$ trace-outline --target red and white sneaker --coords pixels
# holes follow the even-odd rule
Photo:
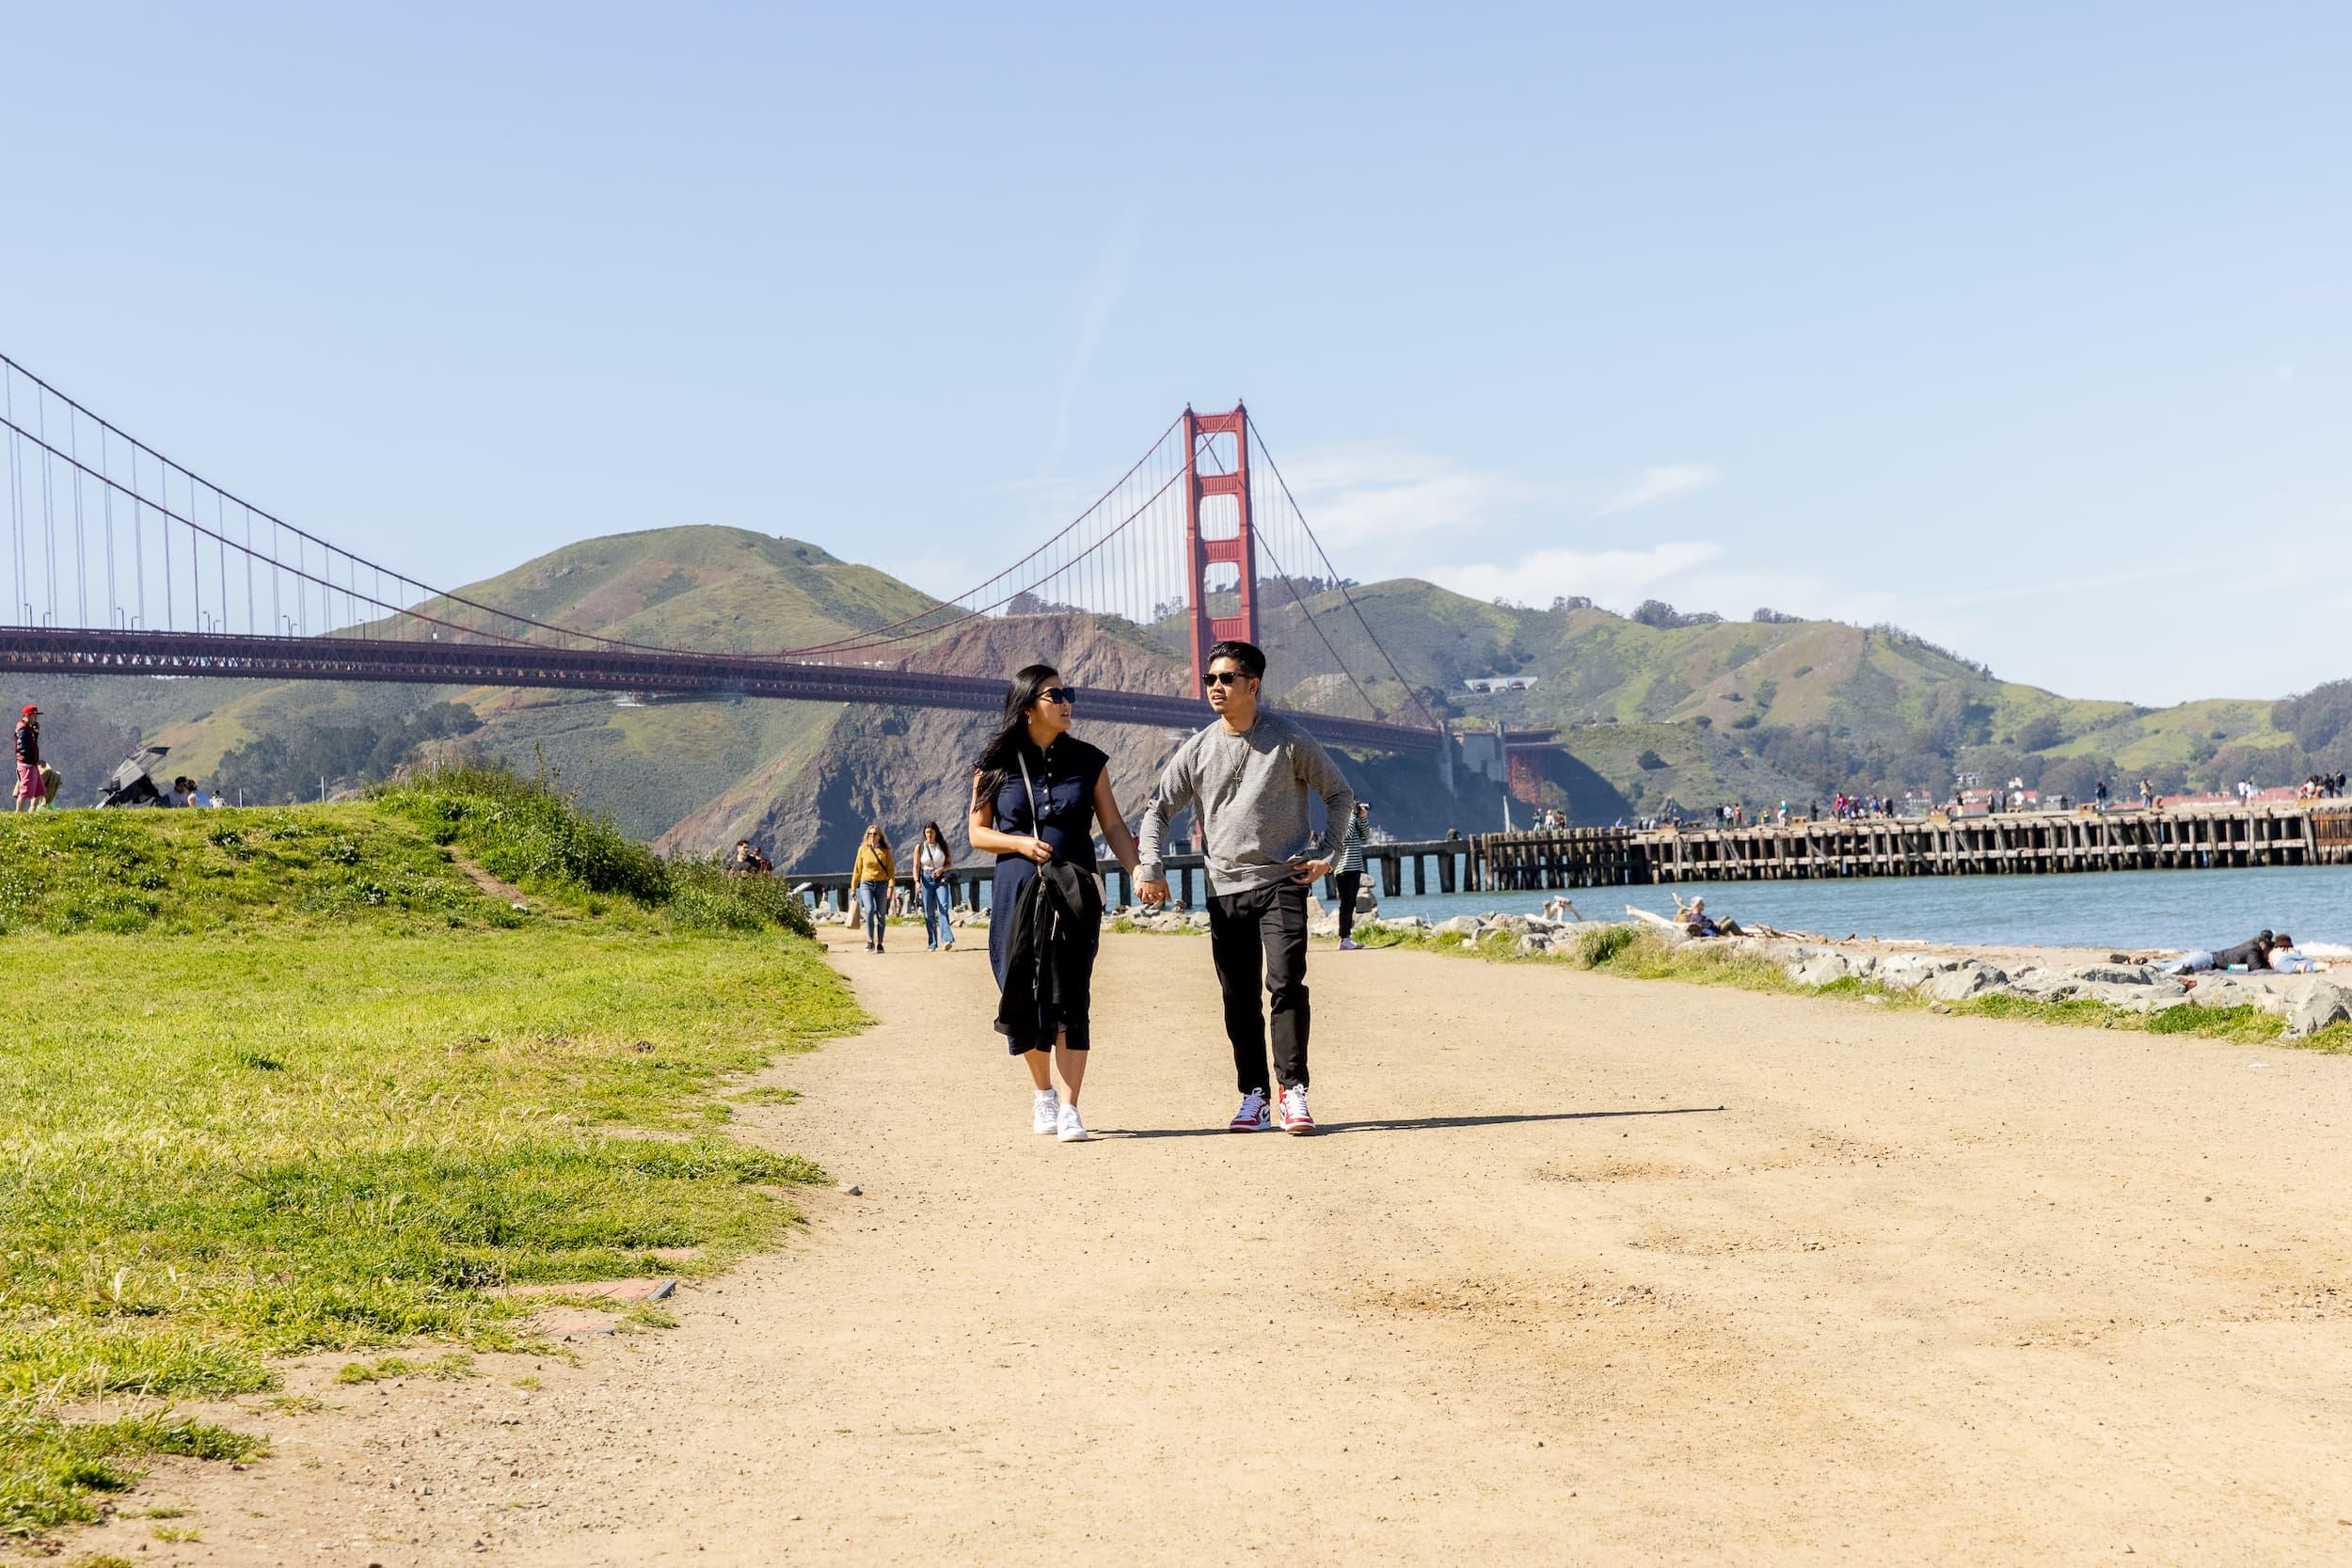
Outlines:
[[[1293,1085],[1282,1091],[1280,1101],[1280,1125],[1283,1132],[1293,1134],[1308,1134],[1315,1132],[1315,1124],[1308,1107],[1306,1087],[1302,1085]]]
[[[1263,1089],[1252,1089],[1246,1094],[1239,1108],[1229,1124],[1229,1132],[1243,1132],[1272,1131],[1275,1125],[1266,1091]]]

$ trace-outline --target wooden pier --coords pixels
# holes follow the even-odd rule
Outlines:
[[[1740,828],[1589,829],[1483,835],[1476,841],[1480,880],[1493,889],[1537,890],[1700,881],[1734,881],[1858,877],[1987,875],[2119,870],[2352,864],[2352,804],[2330,802],[2312,806],[2202,807],[2175,810],[2023,814],[1965,817],[1832,819]]]

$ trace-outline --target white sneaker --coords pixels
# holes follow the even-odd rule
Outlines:
[[[1280,1123],[1283,1132],[1293,1134],[1307,1134],[1314,1132],[1315,1125],[1307,1104],[1307,1092],[1304,1085],[1295,1085],[1283,1089],[1280,1103]]]
[[[1245,1096],[1239,1108],[1229,1124],[1229,1132],[1245,1132],[1273,1130],[1274,1123],[1266,1091],[1253,1088]]]
[[[1362,945],[1351,939],[1343,939],[1338,945],[1341,951],[1358,951],[1362,950]]]
[[[1060,1113],[1057,1092],[1050,1089],[1034,1091],[1032,1132],[1038,1135],[1054,1135],[1058,1131]]]
[[[1059,1111],[1057,1138],[1061,1142],[1090,1141],[1091,1135],[1084,1124],[1078,1107],[1073,1104],[1064,1104]]]

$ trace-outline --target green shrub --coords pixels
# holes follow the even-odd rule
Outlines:
[[[1602,925],[1576,932],[1569,948],[1569,956],[1580,968],[1592,969],[1611,962],[1632,943],[1637,933],[1631,925],[1620,923]]]
[[[591,816],[543,780],[527,780],[502,769],[469,766],[422,772],[377,790],[376,799],[421,824],[437,842],[460,848],[485,871],[535,892],[594,910],[601,895],[617,895],[662,911],[681,930],[750,932],[779,927],[805,936],[814,935],[809,911],[782,878],[732,874],[718,858],[661,860],[606,818]]]
[[[756,930],[777,926],[803,936],[814,936],[813,921],[808,906],[783,877],[741,874],[729,871],[720,858],[703,860],[677,859],[663,863],[669,892],[667,913],[674,924],[683,929]]]
[[[611,820],[586,813],[543,780],[527,780],[501,768],[453,767],[422,772],[377,791],[377,798],[424,826],[437,842],[461,847],[490,874],[546,895],[618,894],[650,906],[665,902],[667,890],[662,866],[651,850],[630,839]]]

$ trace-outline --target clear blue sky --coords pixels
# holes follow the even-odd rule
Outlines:
[[[2352,10],[2139,6],[1173,8],[12,6],[6,17],[0,343],[120,424],[293,519],[440,582],[478,578],[578,536],[689,521],[788,532],[948,593],[1041,534],[1066,497],[1108,481],[1181,407],[1247,397],[1351,574],[1418,574],[1476,593],[1891,619],[2037,684],[2145,702],[2276,694],[2352,673],[2343,544],[2352,530],[2352,210],[2345,198]]]

